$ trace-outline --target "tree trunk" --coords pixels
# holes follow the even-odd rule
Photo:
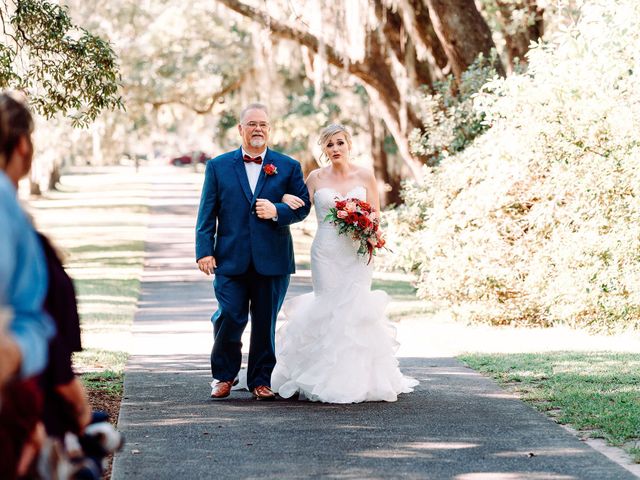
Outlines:
[[[398,13],[402,17],[404,29],[412,39],[416,47],[418,59],[426,58],[428,63],[431,77],[438,80],[442,80],[449,73],[451,69],[448,57],[435,31],[429,15],[429,9],[423,0],[396,0]]]
[[[362,60],[347,61],[336,45],[324,44],[305,28],[276,20],[265,11],[248,5],[238,0],[217,0],[222,4],[269,29],[272,35],[294,41],[307,48],[311,54],[317,55],[322,51],[323,58],[330,64],[345,70],[359,80],[365,88],[376,112],[383,120],[396,143],[401,157],[412,177],[419,179],[422,175],[422,165],[428,163],[428,159],[415,157],[411,152],[409,137],[413,129],[423,127],[415,111],[411,100],[417,89],[424,85],[432,86],[433,81],[444,77],[450,70],[459,80],[463,72],[473,63],[481,52],[488,57],[495,46],[488,26],[472,0],[396,0],[393,7],[388,0],[373,0],[371,5],[380,25],[378,29],[367,33],[365,44],[365,54]],[[496,59],[496,68],[499,73],[505,73],[502,64]]]
[[[512,2],[508,2],[504,0],[495,0],[498,7],[498,16],[503,28],[502,31],[505,39],[506,49],[509,65],[509,70],[513,71],[517,63],[526,63],[525,55],[529,48],[531,41],[536,41],[540,39],[544,33],[543,10],[537,6],[537,0],[522,0],[514,5]],[[526,24],[513,26],[513,13],[514,9],[526,9],[527,15],[525,16]]]
[[[48,190],[56,190],[61,178],[60,166],[54,161],[51,171],[49,175],[48,184]]]
[[[491,32],[486,22],[476,7],[474,0],[426,0],[429,9],[430,17],[438,37],[449,59],[452,71],[458,81],[461,76],[475,60],[480,53],[488,57],[495,45],[492,39]],[[504,68],[497,58],[495,68],[499,74],[504,75]]]
[[[388,133],[383,123],[373,108],[369,109],[368,119],[371,142],[371,151],[373,162],[374,173],[377,180],[380,199],[381,208],[394,204],[397,205],[403,202],[400,197],[401,183],[401,178],[391,164],[392,160],[385,148],[385,139]]]
[[[40,196],[42,195],[42,191],[41,190],[40,185],[36,179],[35,181],[32,177],[29,180],[29,185],[30,195],[36,196]]]

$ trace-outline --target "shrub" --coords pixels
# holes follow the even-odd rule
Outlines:
[[[397,254],[392,261],[418,273],[418,294],[423,298],[443,302],[466,319],[495,323],[550,325],[559,323],[603,329],[638,328],[640,324],[640,115],[640,31],[640,4],[634,0],[591,0],[581,6],[578,21],[557,31],[530,50],[528,72],[489,82],[473,102],[491,128],[466,149],[435,168],[426,168],[423,180],[404,189],[406,205],[388,216],[391,225],[388,240]]]
[[[420,107],[418,112],[424,126],[423,130],[415,130],[412,134],[410,139],[412,149],[415,154],[430,158],[430,165],[435,165],[450,155],[457,153],[465,149],[475,138],[486,130],[488,126],[484,120],[484,113],[474,106],[473,100],[475,95],[486,82],[497,75],[496,70],[492,65],[494,58],[487,59],[481,55],[462,76],[460,84],[456,85],[453,75],[449,75],[445,80],[435,84],[435,94],[424,93],[418,103]]]

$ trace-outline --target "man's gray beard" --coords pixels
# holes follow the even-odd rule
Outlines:
[[[264,146],[265,142],[264,138],[252,138],[250,141],[250,145],[255,148]]]

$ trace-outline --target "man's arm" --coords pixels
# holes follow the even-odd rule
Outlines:
[[[275,203],[277,214],[277,222],[278,226],[287,226],[303,220],[309,213],[311,207],[307,185],[305,185],[301,167],[299,163],[295,165],[294,170],[290,178],[286,193],[292,194],[304,201],[304,206],[297,209],[293,210],[285,203],[281,202]]]
[[[217,182],[213,165],[213,161],[208,161],[206,167],[205,172],[205,176],[198,213],[196,227],[196,260],[213,255],[214,247],[214,235],[216,231],[217,223]]]

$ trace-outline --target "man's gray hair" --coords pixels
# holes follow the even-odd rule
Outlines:
[[[243,123],[246,115],[249,110],[260,109],[258,110],[263,110],[267,115],[268,116],[269,114],[268,109],[264,104],[258,103],[252,103],[248,105],[241,111],[240,118],[240,123]]]

